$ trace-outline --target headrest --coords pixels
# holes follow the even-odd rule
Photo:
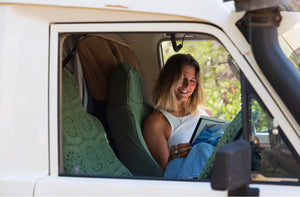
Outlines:
[[[136,104],[143,104],[143,84],[141,74],[130,64],[124,63],[120,63],[114,70],[111,76],[110,82],[109,89],[108,103],[111,104],[115,105],[128,104],[130,105],[131,103]]]
[[[78,45],[78,56],[80,60],[82,67],[83,72],[88,86],[91,93],[96,100],[100,100],[104,101],[107,99],[108,89],[108,85],[112,72],[117,65],[122,62],[130,63],[139,70],[138,61],[134,53],[130,47],[122,42],[120,38],[118,39],[117,35],[111,36],[89,35],[80,41]]]

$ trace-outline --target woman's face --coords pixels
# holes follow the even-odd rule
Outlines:
[[[186,65],[182,67],[183,79],[177,82],[176,86],[175,87],[175,93],[177,100],[178,104],[181,102],[185,102],[191,96],[195,89],[197,84],[196,71],[196,69],[195,68],[188,65]]]

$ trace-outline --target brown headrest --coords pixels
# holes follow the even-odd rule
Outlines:
[[[107,34],[103,35],[90,35],[85,38],[79,42],[78,47],[78,54],[82,67],[86,82],[90,90],[93,97],[98,100],[106,100],[108,92],[108,87],[111,74],[114,68],[120,63],[128,63],[134,66],[138,71],[139,69],[138,62],[136,57],[129,45],[125,44],[116,34]]]

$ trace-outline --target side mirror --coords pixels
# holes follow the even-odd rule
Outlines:
[[[211,187],[215,190],[228,190],[228,195],[232,196],[237,195],[241,195],[245,196],[249,195],[254,196],[258,196],[259,190],[257,189],[249,188],[249,184],[251,172],[251,146],[249,142],[244,140],[239,140],[228,144],[226,144],[220,147],[217,152],[215,161],[211,183]]]

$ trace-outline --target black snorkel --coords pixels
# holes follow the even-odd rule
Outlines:
[[[254,57],[258,65],[265,76],[300,126],[300,77],[290,61],[288,59],[282,51],[278,41],[278,36],[277,29],[280,24],[282,18],[279,11],[288,7],[289,0],[266,0],[262,1],[252,0],[235,0],[236,11],[246,11],[245,16],[237,22],[237,25],[251,46]]]

